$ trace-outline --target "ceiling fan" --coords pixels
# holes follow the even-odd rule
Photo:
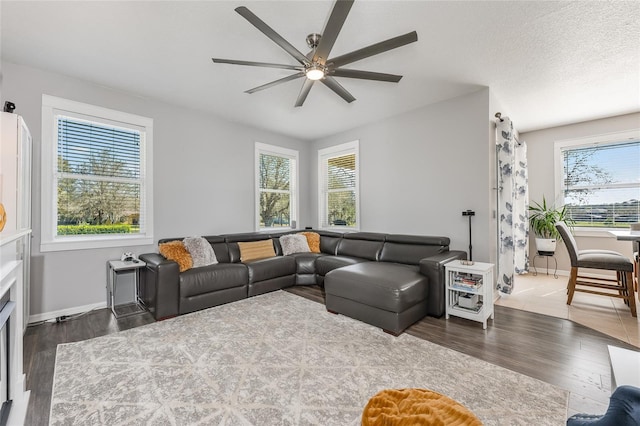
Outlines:
[[[408,44],[417,41],[417,35],[415,31],[379,42],[337,57],[329,57],[331,50],[353,4],[354,0],[336,0],[335,4],[322,34],[313,33],[308,35],[306,39],[307,44],[312,50],[306,56],[302,53],[243,5],[234,10],[298,61],[300,65],[292,65],[214,58],[213,63],[221,63],[261,67],[276,68],[297,71],[296,73],[254,88],[247,90],[249,94],[300,78],[306,77],[295,104],[296,108],[302,106],[315,81],[321,82],[349,103],[356,99],[333,77],[341,77],[380,81],[397,83],[403,76],[399,75],[341,68],[344,66],[365,58],[385,52]]]

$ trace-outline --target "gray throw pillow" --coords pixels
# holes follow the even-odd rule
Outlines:
[[[300,234],[294,234],[290,235],[285,235],[278,238],[282,247],[283,253],[284,256],[291,254],[305,252],[310,252],[310,249],[307,240],[305,236]]]
[[[199,237],[188,237],[183,240],[184,245],[191,255],[193,262],[193,267],[200,267],[218,263],[215,253],[210,243],[205,238]]]

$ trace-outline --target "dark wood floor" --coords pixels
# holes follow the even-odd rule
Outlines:
[[[58,344],[84,340],[109,334],[154,322],[152,315],[147,313],[121,318],[116,320],[109,309],[100,309],[88,313],[78,318],[59,323],[47,323],[28,327],[24,337],[23,355],[24,359],[24,371],[26,375],[26,386],[31,393],[25,425],[33,426],[48,425],[56,350]]]
[[[415,336],[564,388],[572,392],[569,414],[579,411],[605,412],[610,386],[610,373],[607,350],[607,344],[637,350],[631,345],[570,321],[504,307],[496,306],[495,320],[490,322],[487,330],[482,330],[482,324],[453,317],[448,320],[427,317],[410,327],[406,332]],[[88,339],[143,325],[154,321],[151,315],[146,313],[116,320],[109,309],[101,309],[62,323],[47,323],[29,327],[24,337],[24,369],[27,376],[27,387],[31,392],[26,425],[47,425],[49,414],[56,349],[58,344]],[[301,286],[288,289],[290,292],[320,303],[324,303],[324,295],[320,286]]]

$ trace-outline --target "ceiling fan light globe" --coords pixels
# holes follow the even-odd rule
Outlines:
[[[307,78],[315,81],[324,78],[325,74],[325,73],[322,69],[316,68],[310,68],[305,72]]]

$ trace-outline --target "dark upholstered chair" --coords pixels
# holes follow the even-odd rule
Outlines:
[[[634,288],[637,293],[638,291],[638,287],[640,283],[640,241],[633,241],[634,253]]]
[[[626,385],[618,387],[612,394],[606,414],[602,415],[597,415],[577,414],[569,418],[567,422],[567,426],[636,426],[640,425],[640,388]]]
[[[571,262],[571,272],[567,286],[568,294],[567,305],[571,304],[575,291],[580,292],[622,298],[631,311],[633,317],[637,317],[633,277],[633,262],[619,253],[607,250],[578,250],[576,242],[565,222],[557,222],[556,227],[561,235],[567,249]],[[578,269],[592,269],[616,271],[616,280],[580,276]],[[617,293],[602,291],[602,290],[614,291]],[[592,290],[588,287],[595,288],[601,290]]]

